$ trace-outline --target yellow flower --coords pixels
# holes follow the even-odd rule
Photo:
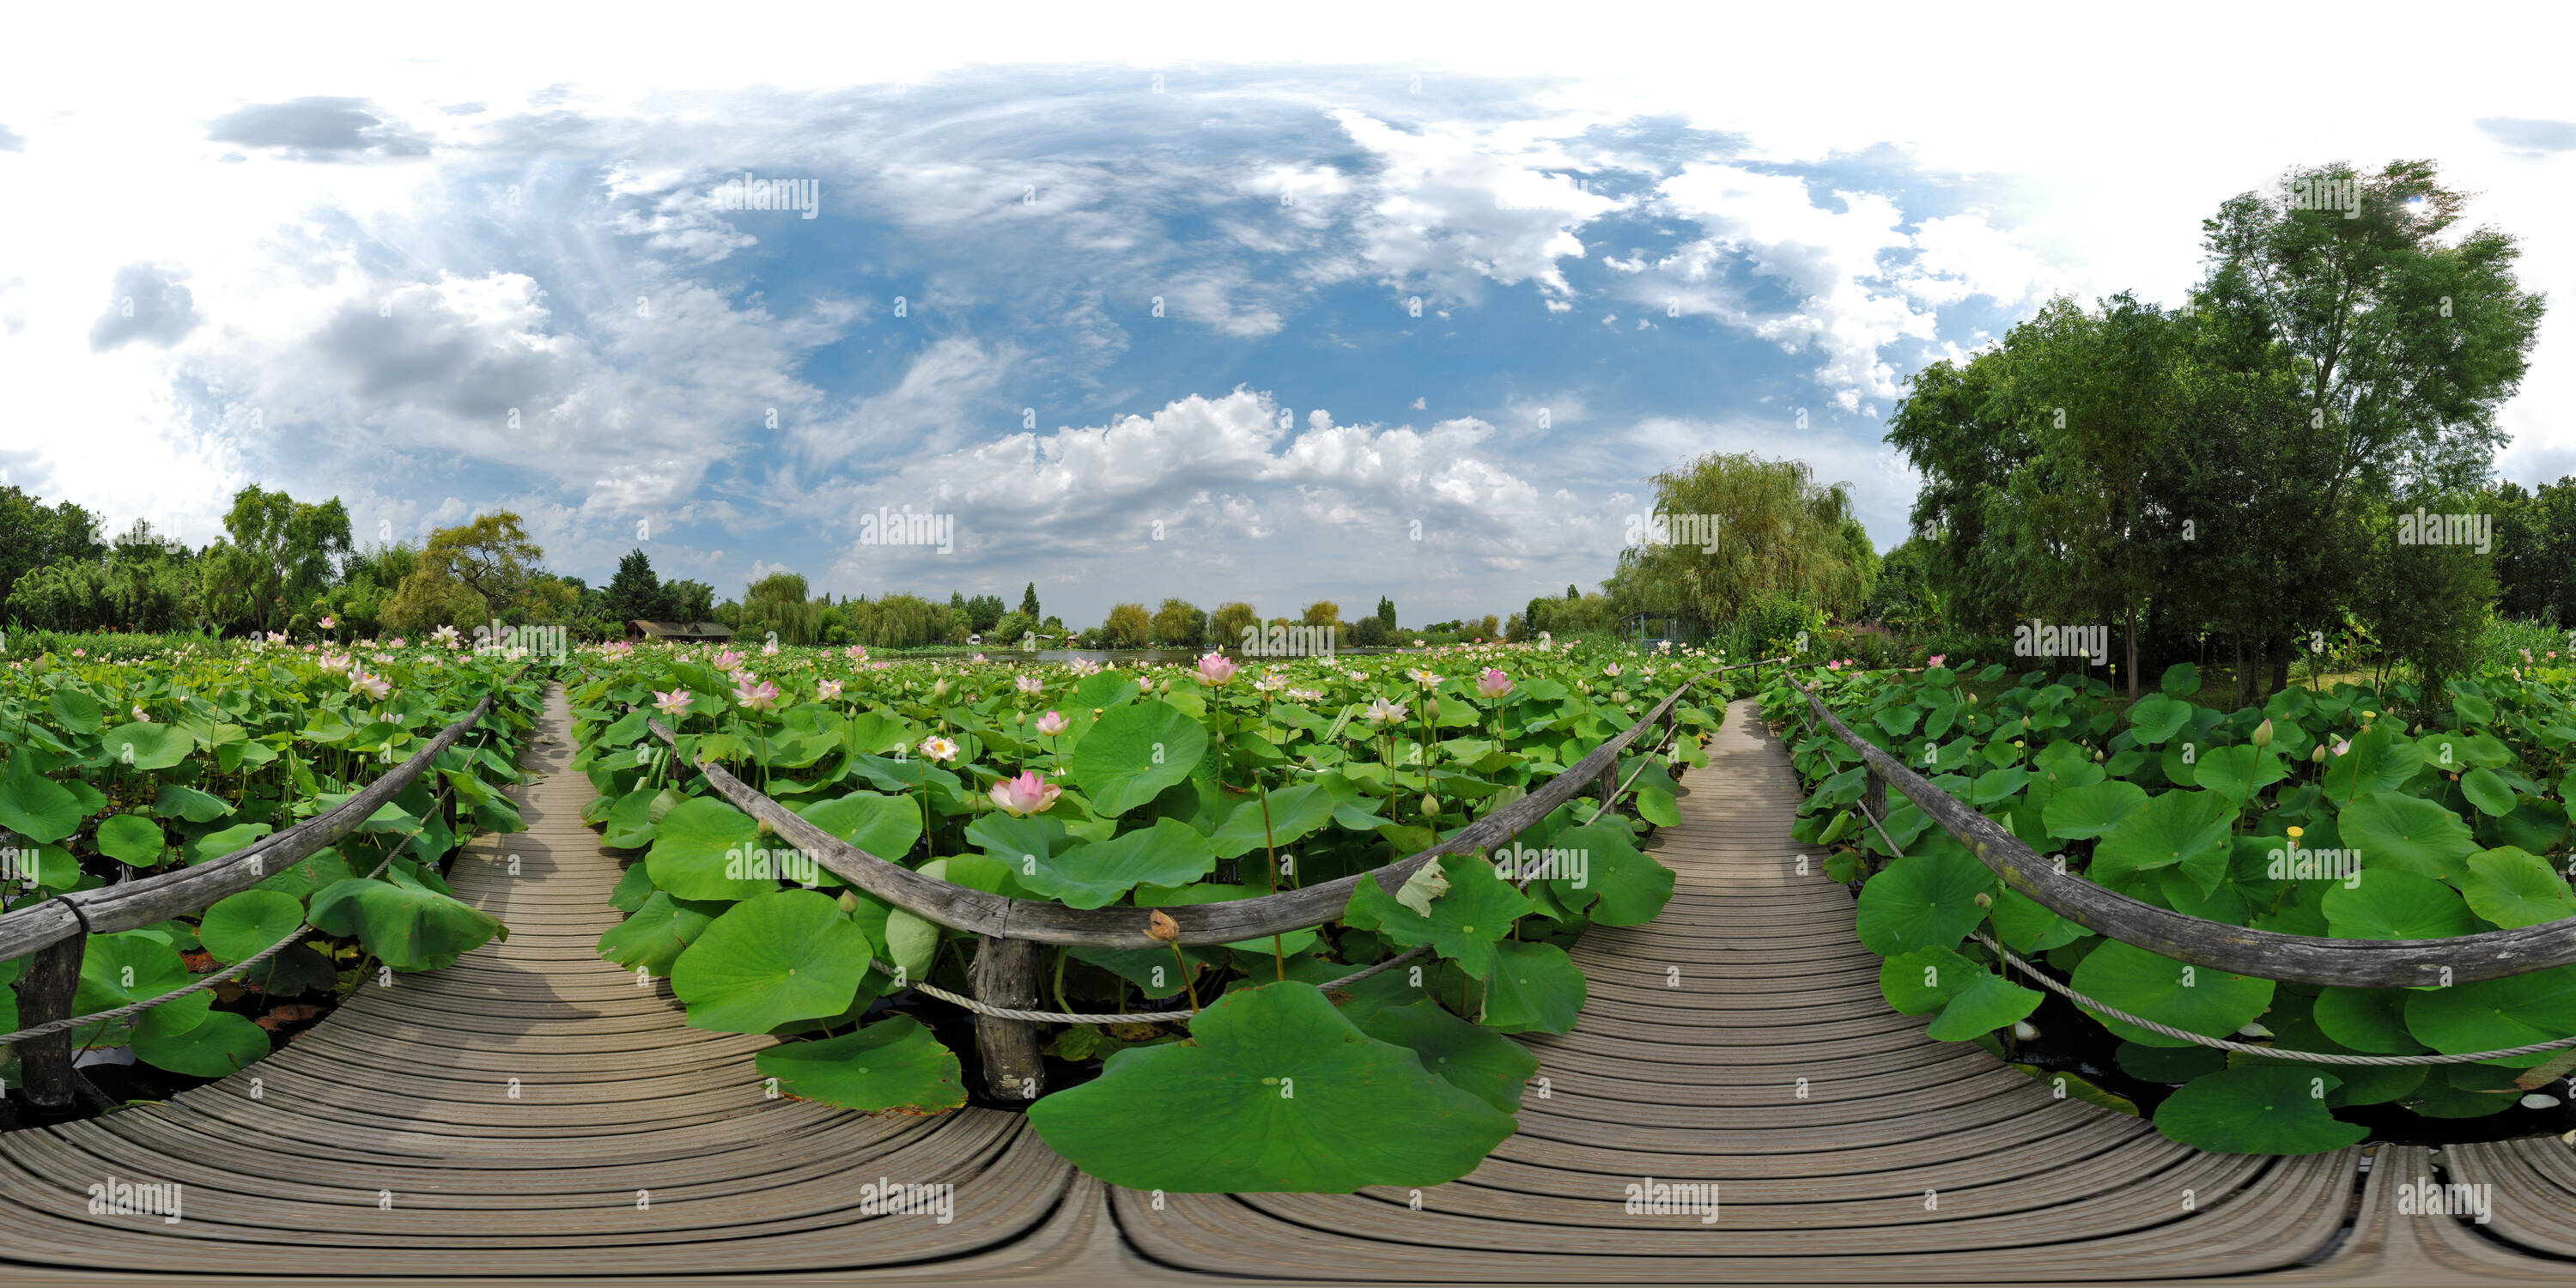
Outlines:
[[[2303,828],[2296,826],[2292,826],[2287,829],[2287,835],[2294,840],[2303,836]]]

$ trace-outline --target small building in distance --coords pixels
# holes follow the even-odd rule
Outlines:
[[[731,628],[716,622],[679,623],[636,620],[627,623],[627,637],[630,641],[664,643],[729,642],[735,634]]]

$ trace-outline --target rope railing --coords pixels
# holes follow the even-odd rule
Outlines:
[[[2062,862],[2042,857],[2014,835],[1846,727],[1816,695],[1784,671],[1783,679],[1838,741],[1860,755],[1874,778],[1894,786],[2013,890],[2087,930],[2190,965],[2278,981],[2336,987],[2415,987],[2440,986],[2522,975],[2576,962],[2576,918],[2444,939],[2355,940],[2264,931],[2205,919],[2148,904],[2063,870]]]

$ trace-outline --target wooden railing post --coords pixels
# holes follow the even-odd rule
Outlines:
[[[1036,1024],[978,1014],[975,1020],[976,1037],[988,1093],[1005,1099],[1032,1100],[1044,1092],[1044,1073]],[[992,1005],[1020,1009],[1032,1008],[1038,999],[1039,942],[986,935],[980,937],[971,975],[976,999]]]
[[[71,1017],[87,935],[75,934],[33,953],[19,992],[21,1027],[33,1027]],[[71,1029],[19,1043],[26,1099],[44,1111],[68,1109],[75,1094]]]
[[[1867,773],[1861,805],[1868,818],[1883,824],[1887,819],[1886,779],[1872,766]]]

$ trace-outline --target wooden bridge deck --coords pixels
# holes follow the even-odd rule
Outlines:
[[[158,1105],[0,1138],[0,1279],[174,1274],[199,1279],[793,1275],[892,1281],[1657,1282],[2071,1282],[2245,1277],[2296,1282],[2567,1282],[2576,1256],[2576,1155],[2554,1140],[2445,1150],[2451,1180],[2496,1183],[2493,1225],[2396,1214],[2395,1185],[2432,1174],[2425,1150],[2392,1147],[2289,1160],[2205,1154],[2166,1141],[2137,1120],[2063,1100],[1971,1045],[1936,1043],[1879,998],[1876,959],[1853,940],[1851,896],[1821,875],[1796,876],[1795,783],[1780,747],[1739,702],[1657,851],[1681,876],[1672,905],[1651,926],[1593,931],[1579,949],[1592,997],[1574,1033],[1534,1039],[1550,1094],[1526,1100],[1519,1132],[1466,1180],[1424,1191],[1345,1195],[1148,1196],[1092,1182],[1054,1156],[1016,1114],[972,1109],[934,1119],[874,1118],[762,1095],[750,1059],[768,1040],[690,1030],[670,996],[595,958],[592,942],[618,919],[604,899],[619,870],[578,818],[590,787],[570,772],[567,709],[553,694],[528,763],[549,776],[518,792],[529,831],[478,840],[451,877],[461,896],[502,916],[513,933],[446,970],[372,987],[253,1070]],[[183,1220],[89,1215],[87,1186],[108,1181],[184,1184]],[[1720,1183],[1720,1219],[1626,1214],[1625,1187],[1646,1180]],[[860,1185],[875,1180],[954,1183],[954,1217],[860,1215]]]

